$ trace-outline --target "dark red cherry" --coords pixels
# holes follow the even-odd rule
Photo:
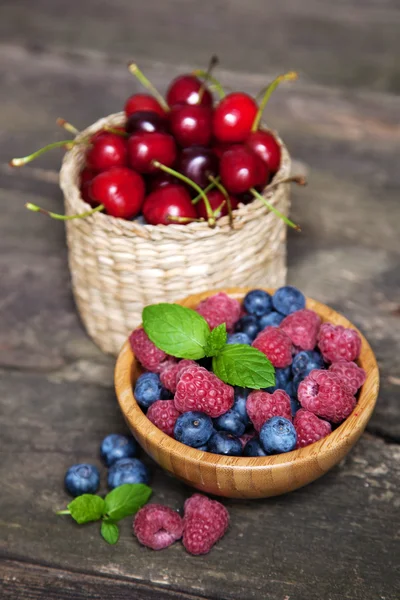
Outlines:
[[[246,145],[250,148],[266,163],[271,174],[275,174],[280,169],[281,155],[281,150],[278,142],[272,133],[267,131],[260,130],[250,133],[246,141]]]
[[[172,184],[178,184],[183,185],[177,180],[178,179],[171,174],[160,171],[157,173],[155,173],[148,178],[148,188],[150,192],[154,191],[160,188],[165,187]]]
[[[92,200],[99,204],[103,204],[107,213],[112,216],[127,219],[131,218],[139,213],[142,206],[145,194],[145,186],[143,178],[137,173],[126,167],[114,167],[97,175],[91,182],[89,192]]]
[[[90,186],[91,182],[97,173],[85,167],[80,174],[80,188],[82,199],[89,204],[94,207],[98,204],[90,198],[89,191]]]
[[[200,105],[175,105],[170,112],[170,129],[176,140],[180,146],[185,147],[200,145],[204,146],[208,145],[211,139],[212,131],[212,108]]]
[[[170,185],[159,189],[149,194],[145,200],[142,211],[146,222],[153,225],[157,225],[161,224],[168,225],[173,224],[174,220],[169,219],[168,217],[173,217],[195,219],[197,215],[195,207],[192,205],[190,195],[184,186],[178,185]]]
[[[215,216],[217,219],[228,214],[228,208],[225,196],[219,189],[214,189],[207,193],[207,197],[209,201],[211,208],[213,212],[217,210],[225,200],[225,203]],[[207,213],[203,198],[196,204],[196,208],[198,216],[203,218],[207,220]],[[238,205],[238,201],[236,197],[229,195],[232,210],[236,209]]]
[[[205,188],[210,182],[209,177],[211,176],[215,177],[218,175],[219,161],[217,157],[210,148],[195,146],[194,147],[186,148],[182,150],[179,156],[177,164],[177,170],[184,175],[193,181],[202,188]]]
[[[262,190],[266,186],[270,179],[270,174],[268,168],[266,164],[260,157],[256,155],[257,168],[256,169],[256,181],[254,185],[255,189]]]
[[[260,180],[260,166],[258,157],[248,148],[244,146],[239,146],[226,151],[222,156],[220,162],[220,171],[221,181],[224,187],[232,194],[241,194],[258,184]]]
[[[140,132],[147,132],[151,133],[156,132],[167,132],[167,120],[165,116],[164,117],[152,111],[138,111],[129,116],[126,125],[126,131],[130,134],[134,134]]]
[[[91,146],[86,155],[86,167],[92,170],[99,172],[104,171],[112,167],[122,167],[127,166],[127,144],[125,139],[117,134],[103,132],[92,137],[91,142]]]
[[[130,165],[136,170],[141,173],[148,174],[158,172],[157,168],[153,166],[152,162],[156,160],[169,168],[175,161],[177,153],[174,138],[168,134],[155,132],[153,133],[144,132],[133,135],[128,140],[128,160]]]
[[[157,100],[153,96],[146,94],[134,94],[126,101],[124,109],[127,117],[136,112],[141,111],[150,111],[155,112],[161,116],[165,116],[165,111]]]
[[[228,95],[220,101],[214,112],[213,121],[213,132],[215,137],[219,142],[228,143],[235,143],[244,142],[249,135],[258,110],[255,100],[245,93],[237,92]]]
[[[239,145],[240,144],[226,143],[219,143],[217,142],[212,145],[212,151],[216,154],[219,159],[221,158],[223,153]]]
[[[199,92],[202,87],[202,81],[196,77],[188,74],[189,75],[182,75],[173,80],[167,91],[166,98],[168,104],[171,108],[177,104],[198,105],[212,107],[213,101],[212,96],[206,86],[199,103]]]

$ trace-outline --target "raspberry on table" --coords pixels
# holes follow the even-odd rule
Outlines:
[[[216,542],[224,536],[229,524],[229,514],[226,508],[220,503],[200,494],[195,494],[185,502],[184,509],[184,525],[183,544],[188,552],[195,555],[205,554],[209,552]]]
[[[226,323],[227,332],[232,332],[235,323],[239,318],[241,311],[241,306],[238,300],[230,297],[227,294],[220,292],[203,300],[196,309],[199,314],[202,315],[209,325],[210,329],[213,329],[222,323]]]
[[[292,364],[292,352],[293,346],[290,338],[285,331],[276,327],[268,327],[258,334],[252,345],[253,346],[265,354],[274,367],[283,368]]]
[[[317,417],[316,415],[302,408],[297,411],[293,422],[297,433],[297,441],[296,448],[299,448],[307,446],[325,437],[330,434],[332,429],[330,423]]]
[[[184,522],[180,515],[175,511],[168,507],[157,504],[147,504],[138,511],[133,522],[133,530],[139,542],[143,545],[155,550],[162,550],[181,538],[183,534]]]
[[[166,353],[155,346],[148,337],[143,328],[138,328],[131,333],[129,337],[130,346],[137,359],[145,369],[155,372],[159,371],[163,362],[167,357]]]
[[[286,332],[292,341],[293,344],[303,350],[313,350],[317,343],[318,334],[321,324],[321,319],[318,314],[311,310],[307,309],[303,309],[290,314],[281,322],[280,327],[282,329]]]
[[[191,366],[185,369],[178,383],[174,399],[175,406],[179,412],[196,411],[203,412],[213,418],[218,417],[229,410],[232,406],[234,401],[234,389],[230,385],[226,384],[213,374],[203,367],[197,366]]]
[[[325,321],[321,326],[318,337],[318,345],[326,362],[332,363],[345,360],[350,362],[356,360],[360,354],[361,346],[361,339],[357,331],[338,325],[334,325]]]
[[[168,367],[162,370],[160,374],[160,379],[163,386],[171,392],[174,393],[176,392],[176,387],[179,380],[180,376],[185,368],[189,366],[196,365],[195,361],[188,359],[183,359],[178,362],[171,363]]]
[[[347,385],[340,378],[336,373],[326,370],[313,370],[300,384],[298,388],[298,399],[302,407],[320,417],[334,423],[339,423],[348,417],[356,405],[356,399]]]
[[[334,362],[329,368],[329,371],[336,373],[340,378],[344,382],[345,382],[350,389],[353,394],[356,394],[358,390],[364,383],[366,379],[366,373],[364,369],[360,367],[355,363],[346,361]]]
[[[180,414],[175,407],[173,400],[158,400],[152,404],[148,410],[146,417],[162,431],[168,435],[173,437],[174,428],[176,421]]]
[[[305,297],[300,290],[293,286],[288,285],[278,288],[272,297],[272,304],[276,311],[286,316],[294,312],[305,308]]]
[[[291,420],[292,416],[290,398],[288,394],[283,390],[275,390],[272,394],[264,391],[254,391],[250,393],[247,399],[246,406],[247,411],[256,431],[260,431],[265,422],[275,416],[285,417],[286,419]]]

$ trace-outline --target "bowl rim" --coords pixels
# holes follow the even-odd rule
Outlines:
[[[306,307],[317,312],[326,321],[330,320],[323,315],[335,314],[336,324],[353,329],[359,333],[362,342],[360,355],[356,362],[361,366],[369,364],[366,380],[360,390],[356,406],[348,418],[326,437],[305,447],[294,450],[290,452],[262,457],[225,456],[202,451],[183,444],[164,433],[148,419],[141,409],[134,396],[132,384],[132,371],[136,360],[128,339],[124,344],[118,356],[114,372],[115,387],[120,408],[131,429],[139,431],[143,425],[147,431],[146,438],[151,438],[151,444],[168,451],[171,456],[179,459],[184,454],[186,463],[198,466],[230,467],[236,470],[259,469],[277,469],[287,465],[307,463],[316,458],[320,459],[326,453],[336,452],[338,447],[346,446],[351,447],[356,439],[362,434],[373,412],[379,392],[379,371],[376,358],[370,345],[362,333],[345,316],[326,305],[306,296]],[[190,307],[207,297],[220,292],[241,300],[247,292],[254,288],[222,288],[188,296],[175,303]],[[275,292],[270,288],[260,288],[270,293]]]

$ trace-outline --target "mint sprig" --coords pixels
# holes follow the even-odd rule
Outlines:
[[[232,385],[254,389],[258,389],[275,386],[275,377],[274,368],[270,362],[262,352],[255,348],[241,344],[226,345],[213,359],[213,372],[223,381]]]
[[[226,344],[227,338],[226,324],[222,323],[216,327],[211,331],[206,343],[205,352],[205,356],[212,357],[218,354],[223,348]]]

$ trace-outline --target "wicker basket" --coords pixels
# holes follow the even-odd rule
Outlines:
[[[146,303],[167,302],[208,289],[237,286],[277,287],[284,284],[286,276],[286,225],[259,201],[255,201],[247,205],[242,205],[235,211],[234,228],[230,227],[228,217],[221,217],[216,228],[211,230],[206,223],[194,223],[187,225],[152,226],[114,218],[98,212],[87,219],[66,221],[69,260],[74,296],[83,322],[89,334],[102,350],[116,355],[131,330],[141,322],[141,312]],[[82,200],[79,189],[79,175],[84,163],[85,146],[76,146],[65,155],[60,174],[60,185],[64,194],[66,214],[80,213],[91,208]],[[268,200],[285,215],[289,209],[289,184],[282,184],[267,193]],[[80,134],[78,140],[106,126],[114,126],[124,124],[124,113],[118,113],[98,121]],[[290,175],[290,156],[278,137],[282,150],[281,169],[275,177],[281,179]]]

